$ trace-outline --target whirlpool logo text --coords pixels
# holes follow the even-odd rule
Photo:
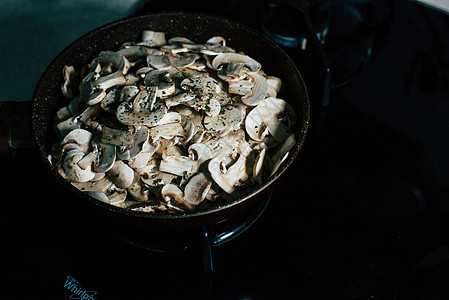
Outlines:
[[[85,289],[80,286],[78,280],[70,276],[67,276],[64,286],[71,294],[70,295],[70,299],[91,300],[95,300],[94,296],[98,293],[95,291],[89,291]]]

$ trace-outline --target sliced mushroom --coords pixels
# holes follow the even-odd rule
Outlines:
[[[120,70],[105,76],[99,78],[91,82],[91,88],[94,89],[102,90],[106,90],[109,88],[116,86],[121,86],[125,84],[126,82],[126,78],[123,74]]]
[[[187,67],[193,64],[199,56],[194,54],[188,53],[184,54],[178,55],[172,55],[168,56],[169,60],[171,66],[176,67]]]
[[[177,122],[173,122],[175,123],[170,123],[158,125],[154,126],[149,129],[149,134],[151,137],[156,139],[160,137],[168,138],[168,139],[174,136],[184,136],[185,134],[183,126],[179,123]]]
[[[197,161],[193,160],[189,157],[185,156],[168,156],[161,160],[159,167],[160,171],[176,175],[185,177],[189,177],[193,174],[197,172],[199,167]]]
[[[250,57],[246,55],[235,53],[221,53],[223,54],[219,54],[213,59],[212,63],[212,67],[215,69],[220,69],[218,68],[222,65],[232,63],[230,62],[237,63],[242,63],[252,72],[256,72],[260,70],[261,68],[261,64],[255,60]]]
[[[145,30],[143,31],[142,32],[142,41],[148,45],[148,46],[153,47],[162,46],[166,44],[165,32],[158,32],[150,30]]]
[[[292,110],[289,104],[285,101],[281,99],[269,97],[260,102],[248,115],[245,121],[245,125],[246,131],[251,138],[257,141],[262,141],[268,132],[278,141],[281,142],[285,140],[291,133],[289,127],[278,118],[284,114],[286,110]]]
[[[255,161],[253,169],[253,176],[258,183],[261,184],[263,183],[262,179],[263,177],[262,176],[264,160],[266,153],[266,149],[261,149],[255,159]]]
[[[157,86],[157,92],[156,96],[161,98],[165,98],[171,95],[175,92],[175,84],[170,77],[170,73],[168,71],[160,70],[152,70],[147,73],[144,81],[146,86]]]
[[[114,184],[107,176],[104,176],[103,178],[97,181],[77,182],[71,182],[71,184],[80,190],[84,191],[85,192],[97,192],[106,193],[111,189],[113,188]]]
[[[110,51],[102,51],[91,63],[91,65],[95,65],[98,61],[102,66],[112,65],[115,69],[120,71],[123,75],[127,74],[128,71],[130,67],[130,64],[128,60],[125,56],[118,52]]]
[[[249,80],[237,80],[239,81],[234,81],[229,83],[228,92],[232,94],[245,95],[249,95],[252,91],[253,85],[254,87],[254,82],[253,82]]]
[[[133,184],[134,180],[134,170],[121,160],[116,160],[113,166],[107,173],[108,175],[114,183],[118,186],[122,188],[127,188],[131,186]]]
[[[190,179],[185,187],[184,192],[184,200],[191,205],[195,206],[201,203],[206,197],[212,184],[212,183],[207,177],[204,173],[200,172],[194,176]]]
[[[84,152],[84,153],[88,151],[93,136],[92,133],[84,129],[75,129],[71,131],[62,139],[61,145],[63,145],[71,143],[75,143],[80,151]]]
[[[92,146],[96,148],[98,153],[93,168],[98,173],[104,173],[110,170],[115,163],[116,155],[116,148],[114,145],[106,144],[101,142],[101,136],[97,136],[92,142]]]
[[[148,55],[147,58],[147,62],[148,66],[152,67],[159,70],[167,70],[171,68],[171,64],[169,58],[165,55]]]
[[[67,98],[72,99],[75,95],[76,88],[77,88],[79,84],[78,79],[78,75],[75,70],[74,66],[70,66],[64,65],[63,70],[63,75],[64,81],[61,86],[61,90],[63,95]]]
[[[203,162],[204,162],[212,158],[213,156],[212,152],[209,147],[204,144],[200,143],[196,143],[191,145],[188,149],[190,159],[197,161],[200,166]]]
[[[293,133],[289,135],[289,136],[277,150],[271,159],[269,164],[268,165],[271,170],[270,176],[274,174],[278,169],[282,163],[287,157],[290,150],[295,146],[296,142],[296,140],[294,135]]]
[[[184,205],[187,209],[191,210],[193,207],[192,205],[185,201],[183,193],[181,189],[177,186],[173,184],[167,184],[162,188],[161,193],[162,197],[167,201],[173,200],[180,204]]]
[[[233,194],[235,190],[235,186],[241,178],[247,177],[246,172],[246,158],[244,155],[240,155],[237,161],[228,169],[226,169],[225,161],[220,158],[214,158],[209,162],[208,167],[209,172],[213,179],[225,192],[229,194]]]
[[[154,126],[163,119],[167,112],[167,108],[161,103],[153,103],[153,110],[150,109],[152,102],[150,98],[152,94],[145,90],[141,90],[134,100],[132,104],[129,102],[122,102],[118,107],[116,113],[117,120],[126,125],[139,125]]]
[[[148,201],[149,199],[150,194],[150,190],[146,188],[141,180],[139,175],[136,173],[134,173],[134,180],[130,187],[127,188],[128,194],[131,195],[134,200],[139,201]]]
[[[266,78],[263,76],[256,73],[253,74],[249,76],[253,78],[254,85],[251,90],[251,92],[247,94],[243,97],[241,99],[243,103],[249,106],[255,106],[259,104],[262,100],[264,100],[267,94],[267,87],[268,87]]]
[[[213,131],[219,131],[224,129],[231,128],[239,124],[243,121],[244,117],[239,109],[233,106],[225,106],[218,115],[212,116],[205,116],[203,124],[206,130]]]
[[[83,169],[77,164],[85,155],[85,153],[77,149],[74,149],[67,152],[61,164],[61,170],[65,174],[66,178],[73,182],[86,182],[94,178],[95,174],[90,166]]]

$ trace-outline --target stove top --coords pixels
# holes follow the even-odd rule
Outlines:
[[[211,6],[204,1],[174,1],[169,6],[178,10],[196,10],[230,17],[255,28],[277,41],[295,62],[303,75],[310,93],[312,117],[311,128],[300,155],[268,199],[241,219],[213,228],[204,228],[172,244],[174,237],[165,238],[158,233],[157,243],[143,233],[130,234],[118,231],[105,224],[94,215],[89,215],[47,174],[42,174],[37,154],[28,148],[18,149],[13,159],[2,159],[3,168],[8,174],[3,185],[13,190],[11,199],[5,197],[6,242],[9,279],[23,287],[15,291],[19,298],[104,299],[174,298],[183,299],[449,299],[449,140],[448,39],[449,23],[447,15],[405,0],[389,1],[220,1]],[[161,1],[147,1],[136,14],[168,9]],[[346,26],[337,26],[342,19],[351,21]]]

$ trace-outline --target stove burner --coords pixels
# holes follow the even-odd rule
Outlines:
[[[219,246],[232,240],[244,232],[254,224],[262,214],[270,201],[272,192],[254,207],[241,214],[214,224],[202,227],[195,230],[185,231],[133,231],[116,228],[114,234],[119,238],[132,245],[152,252],[169,253],[196,252],[201,255],[202,265],[202,269],[205,273],[213,271],[212,248]]]
[[[274,3],[270,3],[267,9],[261,9],[260,16],[260,25],[263,32],[275,42],[282,46],[289,48],[299,48],[302,50],[306,50],[308,41],[307,38],[307,29],[298,22],[303,19],[303,13],[292,4]],[[306,16],[309,18],[318,40],[324,44],[326,34],[327,35],[330,17],[329,10],[318,5],[311,8],[310,13]]]

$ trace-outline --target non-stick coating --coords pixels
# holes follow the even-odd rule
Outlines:
[[[118,218],[125,222],[141,224],[148,223],[151,227],[159,225],[173,227],[198,226],[228,218],[251,206],[262,198],[272,188],[273,184],[291,163],[298,153],[303,143],[307,131],[309,118],[309,104],[306,89],[300,74],[294,64],[280,48],[271,41],[256,31],[235,21],[214,16],[197,13],[175,12],[153,14],[123,19],[103,26],[79,38],[60,53],[49,66],[42,76],[35,90],[33,98],[32,129],[37,147],[44,164],[48,167],[60,183],[64,185],[82,201],[87,201],[101,212]],[[294,129],[298,142],[284,166],[265,184],[252,192],[245,197],[231,203],[225,203],[209,210],[198,211],[186,214],[171,214],[159,213],[151,214],[131,211],[106,204],[94,199],[79,191],[60,177],[56,170],[47,160],[51,147],[57,140],[53,127],[53,118],[55,111],[63,105],[64,101],[60,88],[62,81],[62,69],[64,65],[73,65],[77,69],[89,62],[102,50],[117,50],[123,42],[134,41],[140,41],[142,31],[147,29],[165,32],[167,37],[182,36],[202,44],[212,36],[221,36],[225,38],[228,45],[239,51],[243,51],[261,63],[263,69],[267,74],[279,77],[283,80],[285,88],[282,92],[281,97],[289,102],[294,108],[298,117],[298,121]]]

